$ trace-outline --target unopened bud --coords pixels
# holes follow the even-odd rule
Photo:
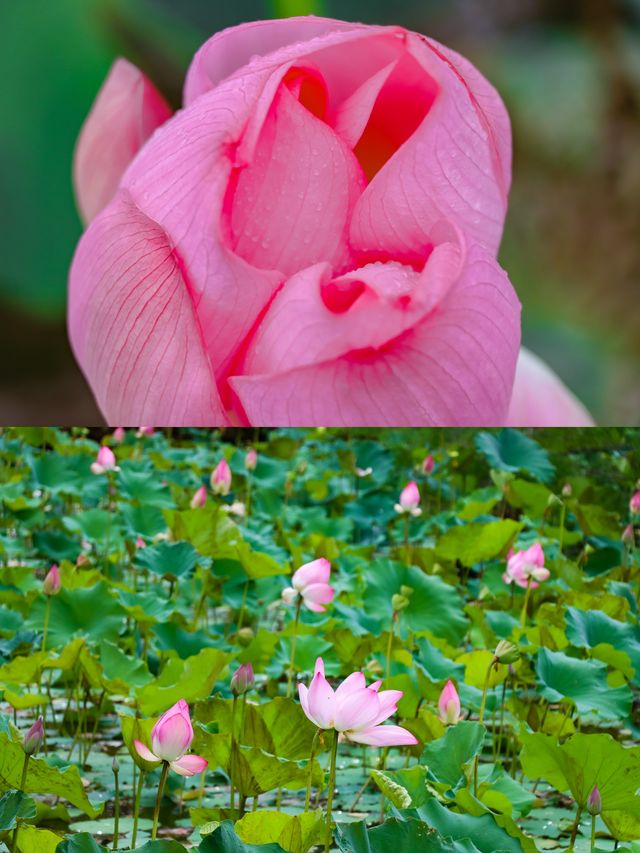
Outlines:
[[[49,596],[57,594],[61,588],[61,578],[58,566],[54,564],[45,577],[43,584],[43,592]]]
[[[245,647],[249,645],[253,640],[255,636],[254,631],[249,627],[242,627],[237,633],[237,638],[239,645]]]
[[[520,654],[518,647],[512,642],[505,640],[501,640],[498,644],[495,651],[495,658],[502,664],[512,664],[518,661]]]
[[[112,770],[114,774],[118,774],[120,767],[119,762],[117,756],[114,756],[112,762]]]
[[[623,543],[628,545],[632,545],[634,541],[634,529],[633,525],[629,524],[623,529],[622,538]]]
[[[38,752],[44,740],[44,733],[43,718],[40,716],[27,732],[24,737],[23,744],[23,749],[26,755],[32,756]]]
[[[254,688],[255,681],[254,674],[251,662],[240,666],[234,674],[231,680],[231,690],[234,696],[240,696]]]
[[[396,612],[400,611],[406,608],[410,603],[408,598],[403,595],[399,594],[393,594],[391,601],[392,605],[392,609]]]
[[[594,785],[587,802],[587,809],[590,815],[594,816],[602,813],[602,802],[600,793],[597,785]]]
[[[571,497],[572,493],[572,485],[569,483],[565,483],[562,489],[562,496],[566,498]]]
[[[400,586],[400,591],[401,595],[407,597],[405,598],[410,598],[413,594],[415,590],[413,589],[415,588],[405,585]]]

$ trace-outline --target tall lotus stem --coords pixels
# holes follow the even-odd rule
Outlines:
[[[595,814],[591,816],[591,838],[590,849],[591,853],[594,853],[595,849],[595,840],[596,818]]]
[[[564,534],[565,530],[566,505],[563,500],[562,505],[560,521],[559,542],[559,550],[560,554],[562,554]]]
[[[152,840],[156,840],[157,834],[160,810],[162,798],[167,777],[169,768],[169,762],[163,760],[161,776],[159,784],[154,812],[152,831],[152,835],[151,836]]]
[[[291,657],[288,676],[287,690],[286,697],[290,698],[291,696],[295,666],[295,656],[301,608],[302,604],[302,597],[299,596],[296,606],[296,614],[295,618],[291,649]]]
[[[145,778],[145,772],[141,768],[135,795],[133,821],[132,838],[131,842],[132,848],[136,847],[138,828],[141,797]]]
[[[336,779],[337,756],[338,744],[338,732],[334,730],[333,735],[333,741],[331,755],[329,786],[326,811],[326,831],[324,853],[329,853],[331,845],[332,839],[331,823],[333,799]]]
[[[488,689],[491,672],[491,670],[498,660],[495,656],[492,659],[485,676],[479,714],[479,723],[483,724]],[[477,754],[474,758],[473,770],[474,790],[474,796],[477,797],[478,789],[478,767],[479,757]]]
[[[530,576],[527,581],[527,585],[525,595],[523,606],[521,614],[521,627],[524,629],[526,626],[528,606],[531,590],[532,579]]]
[[[573,848],[576,840],[583,808],[578,803],[575,821],[572,830],[569,847]]]
[[[231,753],[230,764],[233,759],[236,741],[235,734],[235,721],[237,705],[237,697],[235,694],[233,698],[231,720]],[[235,787],[230,771],[230,810],[233,816],[235,806]]]
[[[114,821],[113,844],[113,849],[115,852],[118,848],[119,830],[120,800],[119,775],[119,765],[117,757],[115,755],[112,765],[112,769],[114,776],[114,784],[115,788],[114,799]]]
[[[304,813],[308,812],[309,808],[313,773],[313,762],[314,762],[321,730],[318,728],[314,736],[312,743],[309,764],[309,770],[307,778],[307,783],[305,800]]]
[[[43,631],[41,651],[46,651],[46,645],[47,635],[50,617],[51,603],[51,596],[47,596],[43,626]]]

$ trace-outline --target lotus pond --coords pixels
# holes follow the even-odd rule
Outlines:
[[[539,850],[640,851],[640,630],[638,626],[640,430],[275,430],[179,431],[19,428],[0,431],[0,847],[15,853],[90,853],[131,849],[146,853],[271,853],[339,850],[343,853],[519,853]]]

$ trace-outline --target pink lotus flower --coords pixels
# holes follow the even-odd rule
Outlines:
[[[549,578],[550,572],[544,565],[544,553],[540,544],[537,542],[526,550],[515,552],[510,550],[506,570],[502,576],[503,581],[508,584],[514,583],[523,588],[535,588],[539,585],[536,581],[543,582]]]
[[[193,509],[202,507],[206,504],[207,494],[206,488],[204,485],[199,487],[193,495],[190,501],[190,507]]]
[[[186,700],[180,700],[161,716],[153,727],[151,735],[152,741],[152,751],[139,740],[134,740],[135,749],[140,757],[149,762],[155,763],[166,761],[174,771],[180,775],[189,777],[201,772],[208,766],[208,762],[199,756],[187,753],[193,739],[194,733],[190,719],[189,708]]]
[[[285,588],[282,593],[282,598],[285,603],[289,604],[301,597],[304,604],[309,610],[316,612],[325,612],[326,608],[322,605],[328,604],[332,601],[335,594],[334,589],[328,584],[331,568],[330,562],[324,558],[320,558],[303,565],[297,569],[291,578],[292,586]]]
[[[396,711],[398,702],[404,693],[398,690],[379,691],[382,682],[378,681],[367,687],[363,672],[354,672],[343,681],[335,691],[324,677],[324,661],[319,657],[316,661],[314,676],[308,689],[303,683],[298,685],[300,701],[305,714],[320,729],[335,729],[346,740],[378,747],[414,745],[418,742],[413,734],[398,725],[380,725]]]
[[[84,126],[77,145],[74,173],[79,207],[90,224],[79,245],[70,274],[69,329],[73,350],[107,420],[178,425],[272,424],[291,425],[492,425],[506,422],[520,342],[520,305],[507,277],[495,260],[506,212],[511,173],[511,142],[508,116],[497,93],[467,60],[432,39],[401,29],[306,17],[248,23],[216,34],[196,54],[186,80],[183,109],[173,116],[149,80],[125,60],[116,61]],[[564,415],[562,392],[548,404],[525,382],[517,394],[512,417],[531,405],[559,425]]]
[[[435,461],[433,455],[429,454],[424,458],[422,465],[422,470],[424,474],[428,475],[432,473],[434,469],[435,465]]]
[[[229,493],[231,485],[232,477],[230,468],[225,458],[222,458],[218,463],[212,473],[210,479],[211,488],[214,494],[225,495]]]
[[[414,516],[418,516],[422,513],[419,507],[420,499],[420,495],[418,487],[415,481],[410,481],[405,487],[400,494],[399,503],[394,505],[395,511],[399,513],[408,513]]]
[[[55,564],[53,564],[45,577],[43,581],[43,592],[49,596],[55,595],[61,590],[61,577],[59,567]]]
[[[438,703],[439,716],[442,722],[446,725],[454,725],[461,719],[461,709],[459,696],[455,687],[452,681],[448,680],[440,695]]]
[[[135,545],[137,549],[145,548],[146,544],[145,540],[141,537],[137,537]]]
[[[240,665],[232,677],[230,687],[234,696],[239,696],[244,694],[253,688],[255,683],[255,678],[252,665],[249,661],[248,663]]]
[[[246,454],[244,463],[245,467],[248,471],[252,471],[256,468],[258,460],[258,455],[255,449],[249,449]]]
[[[633,495],[630,500],[629,507],[630,513],[635,514],[640,514],[640,491],[636,491]]]
[[[102,445],[99,449],[96,459],[90,466],[92,473],[99,475],[111,470],[117,470],[116,458],[112,450],[107,445]]]

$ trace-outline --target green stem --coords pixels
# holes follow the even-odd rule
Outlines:
[[[132,838],[131,842],[132,848],[136,847],[138,829],[139,817],[140,803],[145,776],[145,772],[141,768],[135,795],[134,810],[133,821]]]
[[[559,551],[562,555],[564,533],[565,527],[566,506],[563,500],[562,506],[560,523],[559,540]]]
[[[235,720],[237,705],[237,696],[234,695],[232,704],[231,727],[231,749],[230,766],[234,755],[236,739],[235,738]],[[235,808],[235,788],[231,774],[231,766],[230,769],[230,809],[232,816]]]
[[[528,604],[529,601],[531,590],[532,577],[528,577],[527,586],[522,610],[521,615],[521,627],[524,628],[526,627]]]
[[[307,783],[305,801],[304,810],[305,814],[309,809],[312,782],[313,768],[313,764],[315,757],[321,729],[318,728],[314,736],[312,743],[309,764],[309,770],[307,778]]]
[[[332,841],[331,821],[333,800],[336,778],[337,753],[338,747],[338,732],[334,730],[334,734],[331,755],[329,786],[326,811],[326,831],[324,853],[329,853]]]
[[[25,753],[23,763],[21,778],[19,788],[20,791],[24,792],[28,770],[29,758],[30,758],[29,754]],[[16,826],[13,833],[10,848],[10,853],[14,853],[19,828],[18,819],[16,819]]]
[[[576,840],[579,827],[580,820],[582,812],[582,807],[578,804],[577,811],[575,821],[573,827],[569,847],[573,848]]]
[[[484,681],[482,696],[479,714],[479,723],[483,725],[487,694],[492,667],[497,660],[494,656],[487,670]],[[474,758],[473,772],[474,788],[474,796],[477,797],[478,791],[478,767],[479,757],[477,754]]]
[[[245,609],[247,598],[248,596],[249,580],[247,580],[244,585],[242,601],[241,600],[240,612],[238,622],[237,631],[240,631],[243,626]]]
[[[117,770],[114,770],[115,791],[114,802],[114,825],[113,848],[114,852],[118,849],[119,829],[120,801],[119,774]]]
[[[387,646],[386,655],[385,688],[389,688],[392,649],[394,636],[394,631],[396,616],[396,611],[394,611],[392,617]]]
[[[247,520],[249,519],[251,508],[251,502],[252,480],[252,476],[250,472],[247,473],[246,496],[246,511],[245,515]]]
[[[595,849],[595,837],[596,819],[596,815],[591,815],[591,842],[590,849],[591,853],[594,853]]]
[[[169,768],[169,763],[165,761],[163,763],[154,812],[152,831],[152,835],[151,836],[152,840],[156,840],[161,803]]]
[[[51,605],[51,596],[47,596],[44,620],[43,627],[43,633],[41,651],[46,651],[46,642],[49,622]]]
[[[295,656],[299,623],[302,600],[300,596],[296,606],[296,615],[295,619],[291,650],[291,657],[289,669],[287,689],[286,697],[290,699],[292,690],[293,679],[295,668]]]

